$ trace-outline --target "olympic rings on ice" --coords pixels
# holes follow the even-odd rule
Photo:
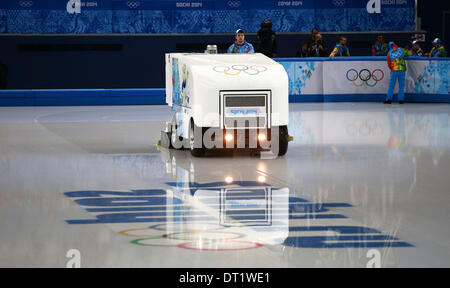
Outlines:
[[[246,241],[228,240],[219,240],[221,241],[198,242],[188,242],[177,245],[180,248],[188,249],[192,250],[213,251],[226,251],[241,250],[245,250],[259,248],[263,246],[263,244],[255,242]]]
[[[133,228],[131,229],[122,230],[117,233],[124,236],[137,237],[146,237],[151,238],[155,237],[158,238],[164,236],[164,234],[162,235],[160,235],[161,232],[158,231],[159,234],[155,234],[151,233],[156,230],[154,230],[150,228]]]
[[[257,75],[261,73],[265,72],[269,69],[268,68],[264,66],[258,65],[246,66],[248,65],[235,64],[237,65],[232,65],[231,67],[223,65],[219,65],[212,68],[212,70],[218,73],[222,73],[231,76],[236,76],[240,74],[243,72],[248,75]]]
[[[219,241],[232,240],[245,237],[245,235],[240,233],[232,232],[204,231],[206,232],[191,232],[173,233],[167,234],[165,238],[171,239],[189,241]]]
[[[171,227],[173,226],[166,224],[168,223],[165,223],[161,224],[157,224],[149,227],[149,228],[157,230],[166,232],[169,231],[174,232],[174,228],[176,228],[178,232],[195,232],[210,231],[214,231],[224,229],[225,227],[219,224],[209,223],[190,223],[187,227],[183,226],[179,227]]]
[[[197,229],[183,229],[183,232],[176,232],[159,235],[158,234],[152,235],[151,230],[159,232],[165,228],[165,223],[144,228],[135,228],[123,230],[118,233],[124,236],[139,237],[138,239],[135,239],[129,242],[139,246],[162,247],[175,247],[192,250],[213,251],[229,251],[253,249],[263,247],[263,244],[255,242],[243,240],[246,235],[241,233],[233,232],[226,232],[211,230],[201,231]],[[214,226],[216,230],[220,225]]]
[[[366,69],[361,69],[358,73],[358,71],[352,68],[353,69],[349,69],[346,73],[346,77],[348,81],[352,82],[354,86],[359,87],[363,86],[365,84],[370,87],[374,87],[380,81],[384,79],[384,72],[380,69],[376,69],[371,72],[370,70]],[[362,82],[358,83],[356,82],[358,78]],[[372,81],[370,83],[370,80],[374,80]]]
[[[375,120],[369,119],[367,119],[363,121],[352,121],[354,122],[348,124],[346,128],[347,134],[347,135],[352,136],[378,136],[382,135],[384,131],[382,126]]]
[[[141,238],[130,241],[130,243],[141,246],[160,247],[175,247],[179,244],[180,240],[174,240],[168,239],[164,236],[160,236],[162,237],[153,237]]]

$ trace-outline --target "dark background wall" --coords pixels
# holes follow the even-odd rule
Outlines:
[[[431,45],[430,43],[435,37],[441,38],[446,45],[450,47],[450,0],[418,0],[417,15],[420,19],[421,25],[421,29],[428,32],[427,44],[423,46],[425,46],[426,50],[431,49]],[[448,52],[448,47],[446,47],[446,48]]]
[[[216,44],[219,48],[219,52],[223,52],[233,42],[233,35],[210,34],[204,35],[170,35],[69,35],[49,36],[29,35],[12,35],[0,34],[0,58],[8,67],[8,89],[81,89],[104,88],[164,88],[164,54],[171,52],[202,52],[208,44]],[[444,27],[444,11],[450,11],[450,0],[426,1],[418,0],[418,15],[421,19],[422,29],[426,31],[427,42],[436,37],[444,38],[443,33],[445,29],[448,36],[450,28]],[[294,57],[300,43],[308,39],[309,35],[304,33],[286,33],[278,35],[278,57]],[[354,33],[345,33],[348,38],[351,53],[355,56],[371,55],[370,48],[376,36],[376,32],[370,33]],[[386,32],[385,36],[386,40],[393,40],[402,45],[406,44],[413,32]],[[340,34],[336,33],[323,33],[330,50],[335,45]],[[255,42],[256,34],[248,34],[246,39],[250,42]],[[430,50],[430,44],[425,44],[426,51]],[[450,37],[446,36],[446,40],[450,42]]]
[[[0,59],[9,66],[8,89],[35,89],[130,88],[161,88],[165,86],[164,79],[164,54],[172,52],[201,52],[205,49],[207,44],[217,44],[220,52],[224,52],[234,39],[232,35],[185,35],[181,36],[0,36]],[[304,34],[283,34],[278,36],[278,57],[294,57],[300,43],[307,40],[310,35]],[[376,36],[375,34],[347,34],[353,56],[371,55],[370,47]],[[412,33],[390,33],[385,36],[388,40],[393,39],[406,43]],[[324,37],[330,49],[334,46],[340,34],[325,34]],[[247,35],[247,41],[255,42],[256,35]]]

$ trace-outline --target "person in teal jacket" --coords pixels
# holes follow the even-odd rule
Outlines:
[[[430,53],[429,54],[430,57],[447,57],[447,53],[444,47],[443,45],[442,47],[441,40],[438,38],[437,38],[432,42],[433,46],[433,47]]]
[[[376,43],[372,46],[372,56],[387,56],[389,50],[388,45],[388,44],[384,42],[383,34],[378,34]]]
[[[341,36],[339,40],[339,42],[335,47],[329,56],[330,57],[349,56],[351,55],[347,46],[347,39],[345,36]]]

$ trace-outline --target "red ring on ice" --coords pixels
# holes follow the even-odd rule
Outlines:
[[[260,243],[247,241],[227,240],[221,240],[217,241],[205,241],[207,242],[223,243],[225,242],[240,243],[250,244],[254,246],[249,247],[239,248],[232,248],[228,249],[224,248],[218,249],[198,248],[192,247],[188,247],[188,245],[193,243],[197,243],[196,241],[192,241],[183,243],[177,245],[178,248],[189,249],[189,250],[210,251],[227,251],[246,250],[260,248],[264,246],[264,245]]]

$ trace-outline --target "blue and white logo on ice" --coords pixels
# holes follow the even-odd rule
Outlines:
[[[335,208],[352,208],[350,203],[315,203],[302,198],[289,196],[289,189],[272,187],[266,183],[260,183],[256,181],[235,181],[232,185],[225,182],[198,183],[194,182],[168,182],[169,189],[132,190],[127,192],[113,191],[82,191],[66,192],[65,195],[94,215],[94,219],[77,219],[67,220],[68,224],[75,225],[98,224],[120,224],[133,225],[139,223],[147,223],[151,225],[180,225],[184,227],[206,222],[227,229],[234,229],[235,234],[242,234],[242,238],[265,233],[277,232],[264,245],[281,245],[300,248],[368,248],[391,247],[412,247],[413,245],[400,239],[395,235],[389,235],[377,229],[356,224],[356,222],[342,214],[335,212]],[[236,233],[240,226],[245,233]]]

